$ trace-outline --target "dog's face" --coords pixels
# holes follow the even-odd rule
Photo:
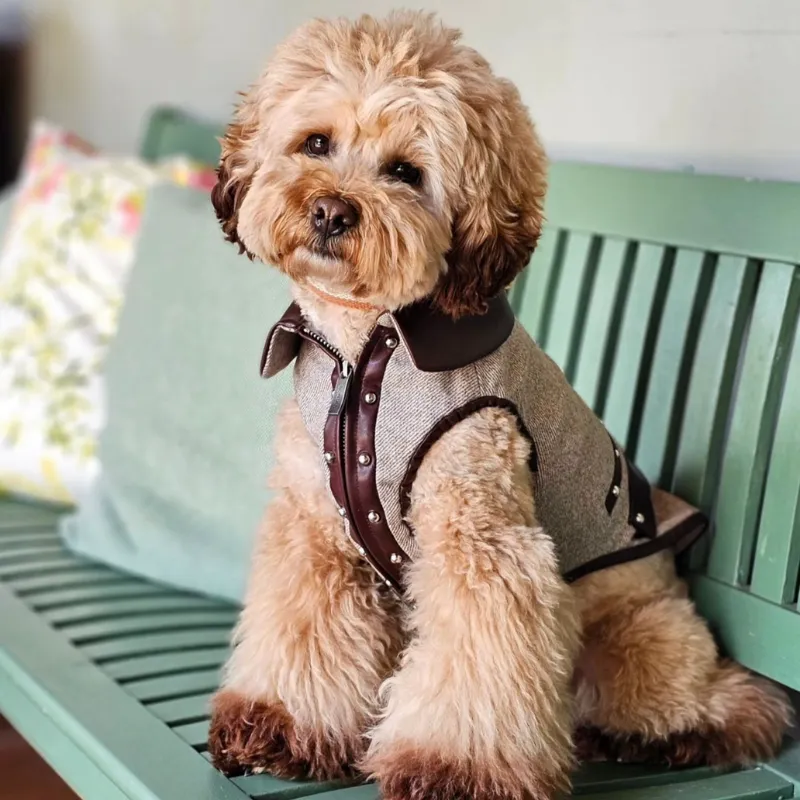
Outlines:
[[[404,14],[380,22],[366,16],[355,22],[311,22],[281,45],[259,81],[247,92],[222,142],[222,157],[213,202],[227,237],[255,257],[277,266],[299,283],[306,282],[392,310],[428,296],[451,316],[483,312],[487,301],[504,288],[526,264],[541,230],[546,164],[544,153],[515,87],[493,75],[485,59],[458,42],[458,32],[438,26],[430,16]]]

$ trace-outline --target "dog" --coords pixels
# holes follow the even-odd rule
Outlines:
[[[280,777],[326,780],[365,775],[378,780],[384,798],[543,800],[568,789],[576,757],[728,767],[768,759],[776,753],[791,716],[783,691],[723,659],[676,572],[674,554],[703,532],[703,515],[675,497],[652,488],[521,327],[509,309],[505,290],[527,263],[542,230],[547,158],[520,95],[450,28],[428,15],[400,12],[383,20],[311,21],[281,44],[261,76],[244,95],[225,134],[213,203],[226,237],[250,257],[275,266],[291,278],[295,302],[269,334],[261,370],[267,377],[294,363],[296,395],[282,413],[271,483],[276,492],[257,539],[250,581],[221,688],[213,699],[209,746],[214,763],[227,774],[265,771]]]

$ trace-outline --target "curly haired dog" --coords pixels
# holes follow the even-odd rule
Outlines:
[[[494,76],[485,60],[427,15],[399,14],[388,19],[308,23],[286,41],[242,101],[226,134],[213,201],[227,238],[253,257],[276,266],[292,279],[296,302],[269,335],[262,366],[266,377],[295,362],[296,396],[283,415],[272,482],[277,494],[263,521],[247,594],[222,688],[214,699],[209,751],[226,773],[267,771],[278,776],[329,779],[362,772],[379,780],[385,798],[550,798],[568,786],[577,748],[580,757],[728,766],[769,758],[777,751],[790,715],[782,692],[721,657],[676,575],[673,555],[703,531],[703,517],[678,499],[650,487],[510,313],[504,289],[525,266],[541,232],[546,158],[515,87]]]

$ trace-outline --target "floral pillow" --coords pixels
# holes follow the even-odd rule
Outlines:
[[[94,446],[105,415],[102,366],[109,343],[114,336],[128,272],[133,262],[136,240],[148,188],[163,181],[208,188],[212,183],[211,170],[199,168],[182,158],[152,166],[134,158],[103,156],[75,136],[42,121],[33,128],[14,207],[0,257],[0,490],[73,505],[91,483],[99,469]]]

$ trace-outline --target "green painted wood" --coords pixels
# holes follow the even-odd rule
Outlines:
[[[373,784],[368,784],[359,786],[340,789],[324,793],[317,796],[318,800],[380,800],[380,794],[378,788]]]
[[[740,257],[721,256],[718,260],[698,342],[691,374],[672,484],[674,491],[710,513],[720,474],[725,430],[741,345],[755,296],[758,269],[756,263]]]
[[[174,699],[154,702],[147,705],[148,711],[168,724],[181,725],[199,721],[209,717],[209,704],[212,693],[207,691]]]
[[[547,339],[547,352],[570,378],[570,359],[573,341],[579,341],[585,319],[585,312],[596,272],[600,249],[600,241],[584,234],[570,234],[567,240],[552,308],[552,321]]]
[[[140,635],[131,635],[81,646],[80,651],[97,664],[103,665],[137,656],[164,654],[193,649],[206,649],[227,646],[230,633],[227,627],[172,632],[148,633]]]
[[[92,583],[69,588],[56,588],[31,593],[25,598],[27,605],[40,612],[59,609],[66,610],[73,606],[99,601],[124,600],[146,597],[154,599],[172,596],[174,591],[136,579],[118,576],[118,580],[111,583]]]
[[[691,333],[697,333],[697,326],[691,325],[703,312],[710,282],[711,272],[703,269],[706,255],[698,251],[681,250],[676,255],[653,355],[649,367],[650,372],[637,447],[637,465],[659,485],[669,485],[672,466],[669,462],[668,445],[678,434],[679,430],[671,431],[676,425],[674,421],[682,419],[685,396],[679,395],[682,369],[689,372],[696,342]]]
[[[593,795],[596,800],[658,800],[735,800],[781,800],[792,797],[794,792],[792,785],[778,776],[760,768],[744,772],[727,774],[706,778],[698,781],[669,785],[634,789],[623,792],[600,792]]]
[[[600,792],[619,791],[650,786],[675,785],[687,782],[696,782],[719,774],[711,768],[671,769],[657,766],[611,763],[599,763],[580,766],[573,777],[573,796],[584,796]]]
[[[183,632],[192,630],[209,631],[219,628],[226,632],[231,630],[236,620],[236,612],[226,609],[216,609],[208,610],[200,608],[171,612],[143,614],[129,617],[102,619],[97,621],[69,623],[63,624],[59,628],[69,640],[79,646],[112,640],[133,635],[146,635],[160,631]]]
[[[33,529],[19,533],[16,529],[6,529],[0,537],[0,551],[7,552],[17,549],[22,549],[36,545],[60,545],[60,540],[57,533],[47,528],[39,530]]]
[[[749,582],[762,491],[782,385],[800,305],[800,270],[787,264],[768,263],[763,266],[740,376],[723,462],[717,516],[717,530],[721,533],[716,537],[709,557],[708,574],[716,579],[733,584]]]
[[[11,679],[4,671],[0,668],[0,708],[4,716],[25,740],[33,746],[50,766],[80,797],[101,800],[130,800],[131,796],[116,784],[86,753],[80,746],[36,701],[29,698]]]
[[[65,573],[38,574],[33,576],[9,579],[4,579],[3,583],[12,589],[22,597],[30,597],[49,594],[55,590],[60,590],[91,585],[110,584],[119,584],[125,581],[124,577],[99,564],[88,564]]]
[[[0,530],[9,529],[15,532],[30,528],[35,529],[47,528],[51,530],[55,529],[59,518],[63,512],[59,510],[40,505],[31,504],[13,500],[0,500]]]
[[[758,768],[745,772],[710,776],[696,780],[658,786],[649,785],[644,787],[622,790],[611,787],[611,791],[592,794],[598,800],[679,800],[784,800],[793,796],[792,783],[765,769]],[[381,794],[375,785],[367,785],[328,792],[317,796],[318,800],[379,800]]]
[[[49,561],[55,556],[63,552],[63,548],[57,543],[52,543],[49,542],[37,545],[29,543],[27,547],[6,547],[0,543],[0,565],[17,564],[35,564]]]
[[[198,721],[181,725],[170,726],[173,732],[199,752],[205,752],[207,749],[207,744],[210,722],[208,719]]]
[[[569,230],[640,241],[667,242],[673,246],[749,256],[766,260],[800,262],[800,228],[797,224],[797,210],[800,206],[800,184],[639,170],[586,164],[556,163],[551,166],[545,213],[550,225]]]
[[[586,318],[582,340],[574,370],[573,386],[580,395],[596,412],[601,413],[601,398],[604,394],[603,386],[607,386],[609,367],[607,360],[608,342],[614,338],[614,329],[623,308],[619,307],[620,283],[629,281],[633,264],[634,246],[630,243],[612,239],[606,239],[601,250],[591,299]]]
[[[760,522],[760,529],[751,585],[753,593],[777,603],[791,603],[797,600],[798,574],[800,567],[800,325],[796,330],[771,454]]]
[[[794,740],[784,742],[784,747],[779,757],[764,767],[792,784],[795,788],[795,796],[800,796],[800,742]]]
[[[610,373],[607,397],[605,404],[604,419],[612,435],[622,444],[629,448],[629,436],[632,432],[632,419],[636,398],[637,386],[644,355],[651,310],[656,304],[659,280],[666,252],[663,247],[646,244],[638,248],[631,284],[625,287],[626,296],[619,301],[624,303],[619,333]],[[635,452],[631,451],[630,455],[635,458]]]
[[[82,622],[95,622],[118,619],[129,616],[134,617],[156,613],[183,611],[225,609],[234,614],[229,608],[211,599],[195,596],[164,592],[154,596],[141,596],[117,598],[111,597],[53,608],[40,612],[44,618],[57,627]]]
[[[544,347],[549,323],[547,319],[558,285],[564,250],[565,238],[557,229],[548,227],[544,230],[528,267],[520,277],[512,297],[518,317],[528,332],[533,337]]]
[[[302,781],[293,782],[277,779],[268,775],[253,775],[234,778],[233,783],[245,792],[254,800],[292,800],[296,798],[307,797],[320,794],[334,790],[342,785],[332,782],[311,783]]]
[[[21,563],[5,563],[0,560],[0,580],[8,579],[9,581],[29,577],[34,577],[38,575],[55,575],[67,573],[73,570],[79,570],[88,565],[89,562],[80,561],[70,554],[63,552],[59,555],[54,555],[31,564]]]
[[[113,679],[124,685],[132,681],[149,679],[174,675],[184,675],[192,671],[220,667],[226,660],[229,654],[228,646],[211,646],[153,654],[137,655],[101,664],[101,669]]]
[[[220,667],[214,667],[196,671],[131,681],[126,684],[125,690],[141,702],[150,703],[176,699],[187,695],[199,693],[211,693],[218,687],[220,679]]]
[[[218,123],[202,120],[176,108],[166,107],[156,109],[150,116],[140,149],[141,156],[154,161],[171,155],[185,155],[201,163],[215,165],[219,162],[220,148],[217,138],[224,132],[224,127]]]
[[[700,613],[708,619],[730,657],[752,670],[800,692],[800,638],[798,631],[800,620],[795,610],[768,602],[756,596],[746,589],[741,589],[696,573],[691,578],[692,594]]]
[[[86,796],[102,800],[122,796],[147,800],[182,798],[194,800],[244,800],[246,795],[217,771],[132,697],[125,693],[107,676],[90,664],[82,654],[5,588],[0,585],[0,643],[0,674],[6,683],[0,697],[0,708],[4,711],[20,698],[36,706],[51,722],[48,728],[28,729],[27,733],[35,747],[49,758],[67,740],[79,750],[74,762],[60,764],[60,770],[77,789],[87,764],[123,791],[113,794],[100,794],[95,786],[80,790]],[[19,714],[25,724],[26,714]]]

